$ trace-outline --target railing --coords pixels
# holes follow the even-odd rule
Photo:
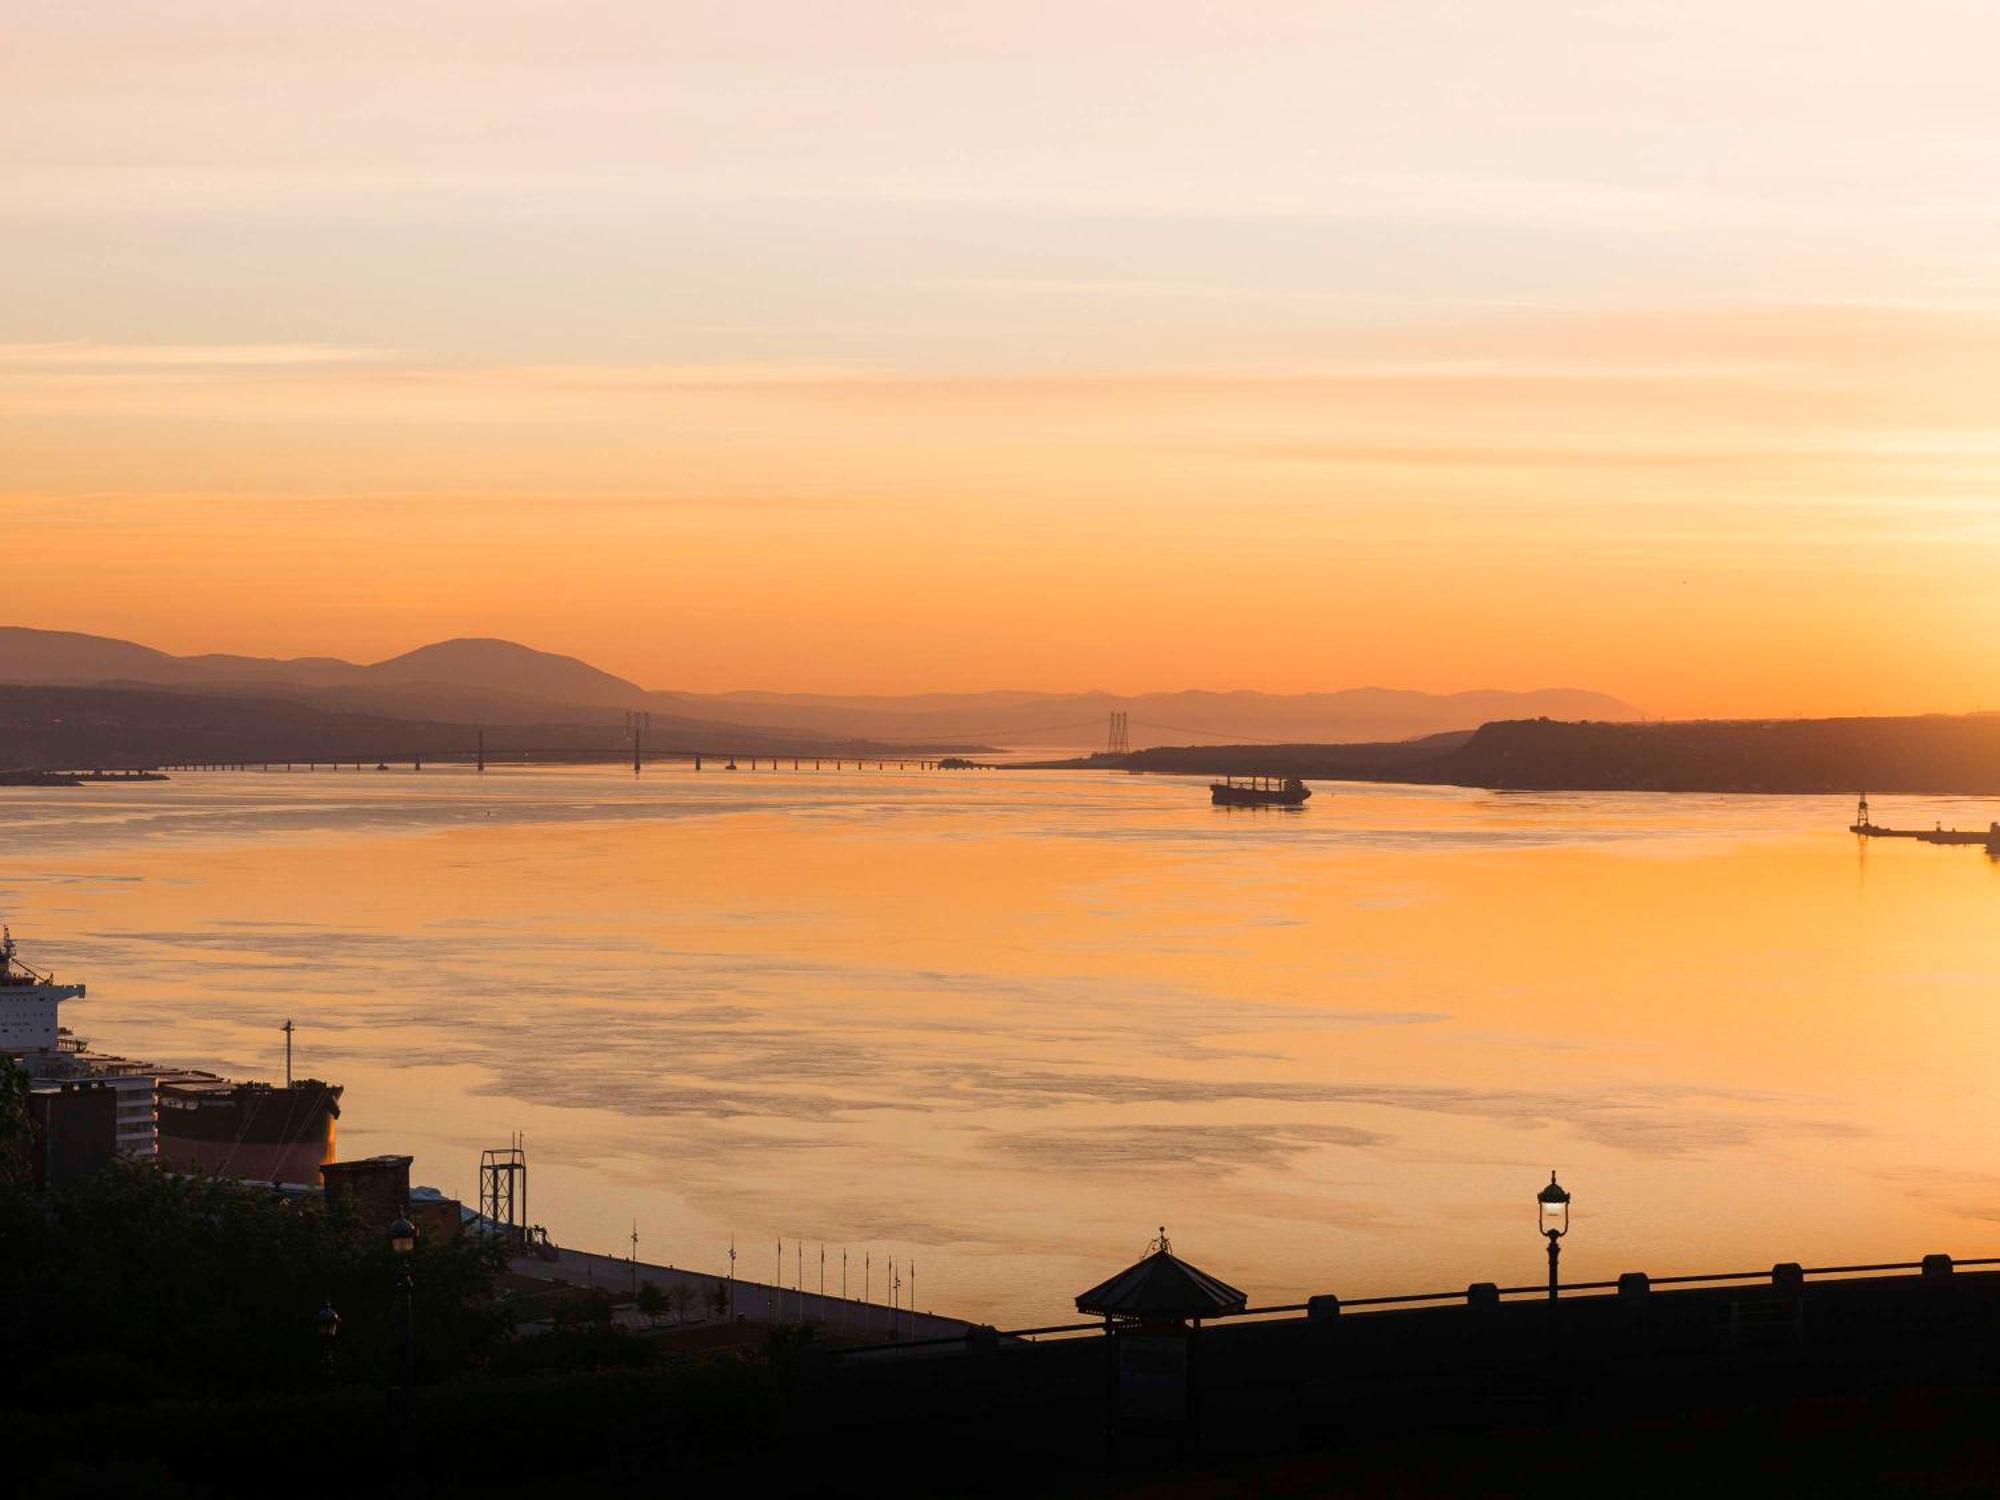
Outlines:
[[[1685,1287],[1763,1282],[1793,1287],[1812,1277],[1824,1280],[1890,1273],[1931,1275],[1956,1269],[2000,1266],[2000,1257],[1958,1259],[1936,1254],[1917,1261],[1807,1267],[1783,1262],[1761,1271],[1680,1274],[1656,1277],[1634,1272],[1615,1279],[1558,1283],[1557,1294],[1618,1292],[1670,1286]],[[1504,1287],[1479,1282],[1461,1290],[1383,1295],[1351,1299],[1316,1298],[1303,1302],[1260,1306],[1197,1321],[1208,1324],[1245,1322],[1312,1314],[1316,1302],[1344,1314],[1357,1309],[1380,1311],[1453,1303],[1474,1304],[1510,1298],[1549,1298],[1549,1284],[1541,1283]],[[971,1346],[983,1336],[990,1343],[1062,1341],[1082,1336],[1100,1336],[1118,1326],[1101,1319],[1005,1330],[975,1328],[964,1335],[870,1345],[833,1351],[835,1357],[918,1349]]]

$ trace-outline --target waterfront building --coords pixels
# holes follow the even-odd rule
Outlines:
[[[62,1188],[106,1166],[117,1157],[117,1094],[111,1087],[94,1081],[33,1085],[27,1099],[32,1176],[36,1187]]]
[[[408,1217],[411,1200],[410,1171],[412,1156],[383,1154],[356,1160],[327,1162],[320,1168],[328,1211],[352,1213],[356,1225],[375,1233],[396,1219]]]

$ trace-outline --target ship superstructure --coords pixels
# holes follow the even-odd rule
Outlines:
[[[31,1087],[52,1088],[67,1083],[91,1082],[110,1087],[116,1096],[116,1146],[121,1155],[143,1158],[157,1154],[156,1093],[162,1070],[149,1063],[92,1052],[60,1022],[62,1002],[85,999],[86,985],[57,983],[53,973],[35,969],[21,960],[11,930],[0,926],[0,1052],[14,1057],[28,1074]]]
[[[52,973],[39,972],[19,960],[16,943],[9,929],[0,926],[0,1052],[21,1053],[55,1050],[60,1039],[59,1006],[65,1000],[85,998],[86,988],[83,984],[57,984]]]

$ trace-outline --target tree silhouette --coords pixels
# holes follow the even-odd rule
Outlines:
[[[638,1311],[647,1318],[649,1324],[654,1324],[667,1308],[667,1298],[658,1286],[650,1280],[642,1281],[635,1300]]]

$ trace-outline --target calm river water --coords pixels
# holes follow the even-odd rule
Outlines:
[[[565,1244],[623,1253],[636,1219],[642,1259],[720,1270],[733,1233],[744,1276],[770,1276],[774,1241],[806,1240],[809,1288],[823,1241],[836,1287],[840,1253],[916,1263],[918,1304],[1009,1325],[1061,1318],[1075,1293],[1136,1256],[1163,1223],[1179,1252],[1265,1301],[1531,1281],[1544,1272],[1531,1197],[1555,1166],[1576,1197],[1564,1271],[1587,1277],[2000,1252],[2000,872],[1977,850],[1855,843],[1845,799],[1514,794],[1327,784],[1302,814],[1213,810],[1199,781],[1086,774],[598,770],[196,774],[145,786],[0,791],[8,846],[0,903],[27,957],[91,988],[65,1018],[97,1047],[254,1078],[282,1073],[281,1021],[295,1018],[300,1071],[346,1084],[340,1154],[413,1153],[416,1180],[473,1197],[479,1149],[527,1136],[531,1214]],[[1878,821],[1986,824],[1987,806],[1883,798]]]

